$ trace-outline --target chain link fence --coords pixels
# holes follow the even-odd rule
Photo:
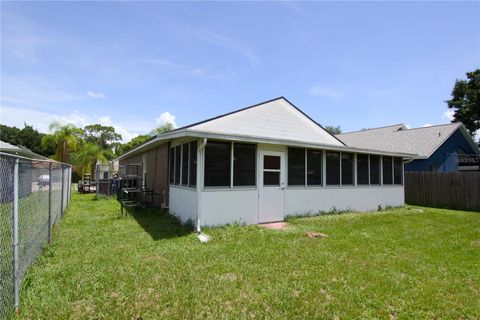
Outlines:
[[[6,319],[19,305],[20,284],[29,267],[40,254],[44,246],[51,241],[52,229],[54,224],[61,218],[70,198],[71,166],[53,161],[34,160],[2,153],[0,157],[0,307],[0,319]]]

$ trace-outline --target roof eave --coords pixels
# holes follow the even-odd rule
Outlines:
[[[319,143],[315,143],[303,141],[284,139],[277,139],[266,137],[262,137],[250,135],[243,135],[227,134],[219,132],[212,132],[193,130],[186,128],[181,130],[168,132],[158,135],[153,139],[115,159],[112,161],[117,161],[134,155],[142,151],[146,151],[160,143],[164,143],[173,139],[184,137],[188,137],[209,138],[213,139],[263,143],[296,146],[318,148],[326,150],[339,151],[376,154],[380,155],[395,156],[406,158],[418,158],[417,154],[387,151],[374,149],[360,148],[343,145],[341,146]]]

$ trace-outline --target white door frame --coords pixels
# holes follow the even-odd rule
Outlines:
[[[283,221],[285,217],[285,206],[284,206],[286,171],[285,169],[286,163],[285,159],[286,155],[284,151],[277,151],[261,150],[259,153],[259,170],[258,179],[259,183],[258,190],[259,208],[258,219],[259,223],[265,223],[270,222]],[[264,186],[264,156],[276,156],[280,157],[280,170],[270,169],[265,169],[266,172],[279,172],[280,178],[278,186]]]

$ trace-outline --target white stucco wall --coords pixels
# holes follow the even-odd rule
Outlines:
[[[241,190],[243,189],[235,189],[231,190],[207,190],[203,192],[201,197],[202,209],[201,226],[211,226],[228,224],[232,223],[249,224],[254,224],[258,223],[258,191],[255,189]]]
[[[197,208],[197,194],[196,190],[178,187],[174,186],[170,186],[169,199],[170,207],[169,209],[170,213],[178,217],[182,222],[186,222],[190,219],[192,222],[196,222]]]
[[[328,212],[334,208],[338,210],[367,211],[376,210],[380,204],[384,208],[387,206],[400,206],[404,204],[404,190],[403,186],[366,187],[362,187],[314,188],[289,188],[285,189],[285,215],[298,215],[323,211]]]

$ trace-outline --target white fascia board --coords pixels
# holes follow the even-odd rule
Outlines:
[[[462,124],[460,124],[460,130],[461,132],[464,136],[467,141],[474,151],[476,155],[480,155],[480,149],[477,145],[474,140],[468,132],[464,125]]]
[[[234,141],[260,143],[276,144],[312,148],[335,151],[341,151],[373,154],[399,157],[406,158],[417,158],[418,154],[391,152],[371,149],[367,149],[344,146],[335,146],[333,145],[309,143],[301,141],[281,139],[274,139],[261,137],[250,135],[240,135],[216,133],[186,129],[159,134],[157,137],[113,160],[119,160],[135,154],[149,149],[159,143],[165,142],[176,138],[185,137],[194,137]]]
[[[418,157],[423,159],[427,159],[433,155],[457,130],[460,130],[467,142],[472,148],[477,155],[480,155],[480,151],[479,147],[475,144],[475,142],[468,132],[463,124],[459,122],[454,130],[453,130],[436,146],[432,152],[426,156],[424,157]]]
[[[425,155],[425,159],[427,159],[431,157],[443,144],[445,142],[449,139],[451,135],[453,135],[460,126],[463,126],[460,124],[458,124],[455,129],[450,132],[442,141],[438,143],[436,147],[426,156]]]
[[[275,144],[312,148],[317,148],[326,150],[365,153],[382,155],[395,156],[406,158],[413,158],[417,156],[416,154],[406,153],[400,153],[369,149],[365,149],[345,146],[337,146],[333,145],[309,143],[307,142],[292,140],[264,138],[262,137],[238,135],[214,133],[189,130],[187,129],[185,136],[200,137],[214,139],[248,142],[260,143]]]

